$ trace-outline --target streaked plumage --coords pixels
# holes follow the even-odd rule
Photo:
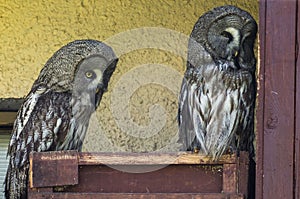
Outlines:
[[[27,188],[29,161],[29,153],[32,151],[44,152],[43,151],[68,150],[81,150],[83,142],[89,122],[90,117],[99,104],[103,94],[107,88],[109,80],[117,64],[117,59],[112,49],[104,43],[94,40],[78,40],[70,43],[60,49],[48,60],[31,89],[19,111],[13,127],[12,134],[8,149],[8,154],[10,158],[5,181],[5,194],[6,198],[27,198]]]
[[[253,144],[254,134],[253,130],[254,116],[254,111],[256,92],[256,82],[255,78],[256,62],[253,49],[257,31],[257,24],[250,14],[234,6],[222,6],[214,9],[201,16],[195,25],[190,37],[188,49],[188,58],[187,67],[182,84],[179,102],[179,112],[178,116],[179,124],[179,141],[182,145],[182,150],[191,150],[200,149],[200,152],[211,157],[215,160],[219,158],[227,149],[236,150],[245,150],[250,152],[252,157],[254,154]]]

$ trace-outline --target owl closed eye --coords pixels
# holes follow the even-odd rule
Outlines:
[[[178,118],[179,126],[179,143],[182,144],[182,150],[194,150],[211,157],[213,160],[217,160],[223,154],[228,150],[233,151],[249,151],[250,157],[254,157],[254,149],[253,145],[254,135],[253,131],[255,98],[256,94],[256,82],[255,78],[256,62],[253,48],[256,37],[257,29],[257,25],[255,21],[249,13],[234,6],[222,6],[209,11],[201,16],[196,23],[190,36],[188,51],[188,62],[180,93],[179,102]]]

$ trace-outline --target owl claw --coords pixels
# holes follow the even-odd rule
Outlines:
[[[231,146],[230,145],[226,151],[226,154],[232,155],[237,151]]]
[[[194,153],[199,153],[200,149],[198,147],[194,147],[193,152]]]

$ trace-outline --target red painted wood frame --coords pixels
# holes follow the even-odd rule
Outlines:
[[[259,79],[258,102],[256,115],[257,119],[257,159],[256,182],[256,199],[280,199],[299,198],[300,158],[300,69],[298,46],[298,40],[300,33],[300,24],[298,19],[300,19],[299,9],[299,0],[288,0],[284,1],[276,0],[261,0],[260,5],[259,37],[260,39],[260,64]]]

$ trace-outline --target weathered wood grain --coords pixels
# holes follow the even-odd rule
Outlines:
[[[264,96],[260,96],[258,113],[263,114],[263,118],[258,115],[258,153],[257,190],[256,199],[267,198],[293,198],[294,192],[294,145],[295,123],[295,47],[296,32],[295,30],[296,24],[296,7],[297,1],[287,1],[272,0],[268,1],[261,1],[260,34],[261,38],[261,71],[259,76],[262,81],[262,87]]]
[[[141,194],[124,194],[117,193],[113,194],[103,193],[79,193],[81,194],[75,193],[45,193],[41,194],[34,194],[30,197],[33,199],[48,199],[52,198],[59,199],[65,199],[69,198],[76,199],[80,199],[84,198],[95,199],[103,198],[108,199],[192,199],[244,199],[244,196],[241,194],[224,194],[220,193],[216,194],[197,194],[187,193],[183,194],[177,193],[169,193]]]
[[[181,164],[214,164],[217,162],[212,161],[210,157],[208,157],[194,153],[185,152],[163,153],[100,153],[102,154],[96,153],[90,153],[84,152],[79,154],[79,165],[92,165],[96,164],[117,165],[119,164],[124,165],[145,165],[149,164],[151,165],[155,164],[158,165]],[[219,164],[226,163],[236,163],[237,159],[237,155],[223,155],[218,161]]]
[[[54,152],[40,153],[34,152],[30,154],[30,168],[29,183],[31,188],[38,187],[60,186],[67,185],[71,185],[78,184],[78,155],[76,151],[57,151],[59,152]]]
[[[266,49],[265,47],[266,33],[265,35],[266,29],[266,0],[260,0],[259,3],[259,33],[258,31],[259,37],[259,54],[257,66],[257,75],[258,85],[255,118],[256,116],[256,126],[255,130],[256,134],[256,172],[255,199],[263,199],[263,178],[264,170],[263,163],[264,157],[263,159],[264,141],[264,112],[265,90],[265,53]]]
[[[296,96],[296,114],[295,121],[296,119],[295,132],[295,194],[294,198],[300,198],[300,59],[299,61],[300,55],[299,45],[300,39],[300,10],[299,12],[300,1],[298,0],[297,3],[298,10],[297,17],[297,33],[296,54],[296,90],[295,88]]]
[[[239,187],[242,184],[247,187],[247,180],[242,176],[247,175],[248,153],[241,152],[240,157],[233,155],[224,155],[220,161],[212,162],[209,158],[187,152],[169,153],[82,153],[75,151],[62,151],[60,152],[48,152],[38,153],[34,152],[30,154],[30,187],[28,192],[29,198],[78,198],[77,193],[82,198],[104,197],[107,198],[123,198],[131,194],[138,198],[166,198],[165,196],[172,198],[190,198],[186,196],[197,198],[242,198],[247,192],[240,192]]]
[[[125,165],[117,169],[102,165],[92,165],[88,166],[80,166],[79,171],[79,175],[80,183],[77,185],[67,187],[65,191],[68,192],[73,192],[92,193],[96,192],[107,193],[221,193],[222,189],[222,169],[218,170],[220,166],[214,166],[188,165],[172,165],[149,172],[141,172],[144,170],[146,171],[150,169],[148,164],[145,167],[141,165],[138,166],[134,165]]]

